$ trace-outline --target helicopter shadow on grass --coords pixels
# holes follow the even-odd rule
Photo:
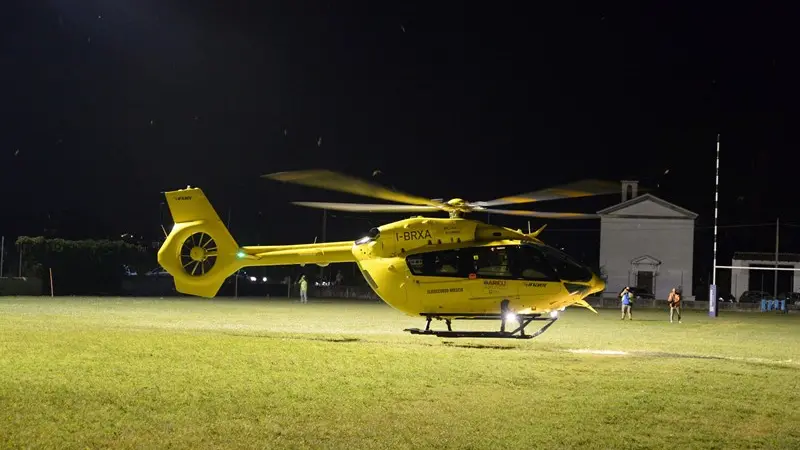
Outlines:
[[[336,343],[389,343],[384,341],[367,340],[359,338],[343,337],[304,336],[298,335],[287,336],[285,335],[263,334],[255,334],[227,332],[224,334],[241,337],[250,337],[272,339],[310,341]],[[465,343],[457,343],[453,341],[441,341],[441,344],[446,347],[453,348],[481,349],[498,350],[518,350],[519,348],[515,346],[511,346],[495,344]],[[427,342],[423,343],[416,343],[414,344],[429,347],[436,346],[436,342]]]
[[[311,341],[335,343],[364,343],[369,341],[360,338],[342,337],[305,336],[299,335],[293,335],[289,336],[285,335],[267,334],[240,333],[230,332],[225,332],[225,334],[232,336],[257,338],[281,340],[292,340]]]
[[[442,341],[442,345],[448,347],[478,349],[506,350],[514,350],[519,348],[515,346],[507,346],[495,344],[464,343],[460,344],[456,343],[452,341]]]

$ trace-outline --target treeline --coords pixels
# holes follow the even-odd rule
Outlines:
[[[129,270],[140,274],[157,267],[157,251],[145,245],[118,240],[70,240],[55,238],[20,236],[15,243],[21,255],[23,276],[39,278],[47,286],[42,292],[49,292],[51,269],[57,295],[114,295],[121,292],[122,282]]]

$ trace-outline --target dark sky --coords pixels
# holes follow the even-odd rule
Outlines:
[[[795,205],[800,167],[789,131],[798,121],[795,11],[749,7],[680,9],[658,1],[659,6],[583,6],[557,2],[504,4],[479,2],[313,2],[117,0],[111,1],[34,0],[5,5],[0,21],[0,193],[0,235],[39,235],[47,227],[66,237],[100,237],[129,232],[158,238],[161,192],[190,185],[203,187],[224,220],[230,208],[232,229],[240,243],[282,243],[310,241],[321,234],[321,212],[287,204],[292,200],[354,201],[367,200],[260,180],[262,173],[323,167],[367,178],[380,168],[376,181],[425,197],[486,200],[589,177],[638,179],[653,193],[698,213],[698,251],[705,262],[710,257],[716,135],[722,133],[720,225],[786,222],[781,238],[786,250],[795,250],[800,213]],[[596,251],[599,221],[552,223],[543,238],[590,254]],[[772,226],[723,228],[721,251],[771,251],[775,242]],[[400,217],[339,214],[328,219],[328,239],[354,239],[369,227]],[[594,203],[574,201],[535,205],[542,210],[598,209],[618,200],[616,195]],[[502,219],[504,224],[525,227],[525,220]]]

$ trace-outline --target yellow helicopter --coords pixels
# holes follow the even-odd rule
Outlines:
[[[530,193],[473,203],[458,198],[447,201],[423,198],[391,190],[371,182],[326,170],[307,170],[263,175],[268,179],[362,195],[403,204],[380,204],[292,202],[302,206],[344,211],[401,213],[448,212],[449,218],[411,217],[371,229],[366,235],[354,241],[268,246],[240,246],[231,235],[201,189],[189,187],[164,193],[174,224],[158,253],[159,264],[173,276],[177,292],[210,298],[215,296],[225,279],[243,267],[316,264],[324,267],[331,263],[356,263],[368,284],[385,303],[408,315],[427,319],[425,329],[411,328],[407,332],[441,337],[532,338],[541,334],[558,319],[559,312],[572,305],[584,307],[596,312],[585,300],[587,296],[604,290],[606,284],[593,271],[559,250],[543,243],[538,237],[544,226],[531,233],[463,218],[466,213],[476,212],[556,219],[597,218],[594,214],[564,213],[495,209],[496,206],[616,193],[617,184],[595,180],[587,180]],[[452,330],[452,320],[500,320],[500,331]],[[532,335],[524,330],[534,319],[548,322]],[[431,319],[444,320],[448,330],[431,330]],[[507,321],[515,321],[519,325],[511,331],[506,329]]]

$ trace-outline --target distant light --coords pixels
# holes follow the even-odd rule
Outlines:
[[[556,318],[558,317],[559,313],[559,311],[555,310],[550,312],[550,317],[555,319]]]
[[[249,276],[250,281],[255,282],[257,281],[257,278],[255,276],[251,276],[250,278]]]
[[[267,277],[263,277],[262,280],[263,282],[267,282],[268,278],[267,280]]]

